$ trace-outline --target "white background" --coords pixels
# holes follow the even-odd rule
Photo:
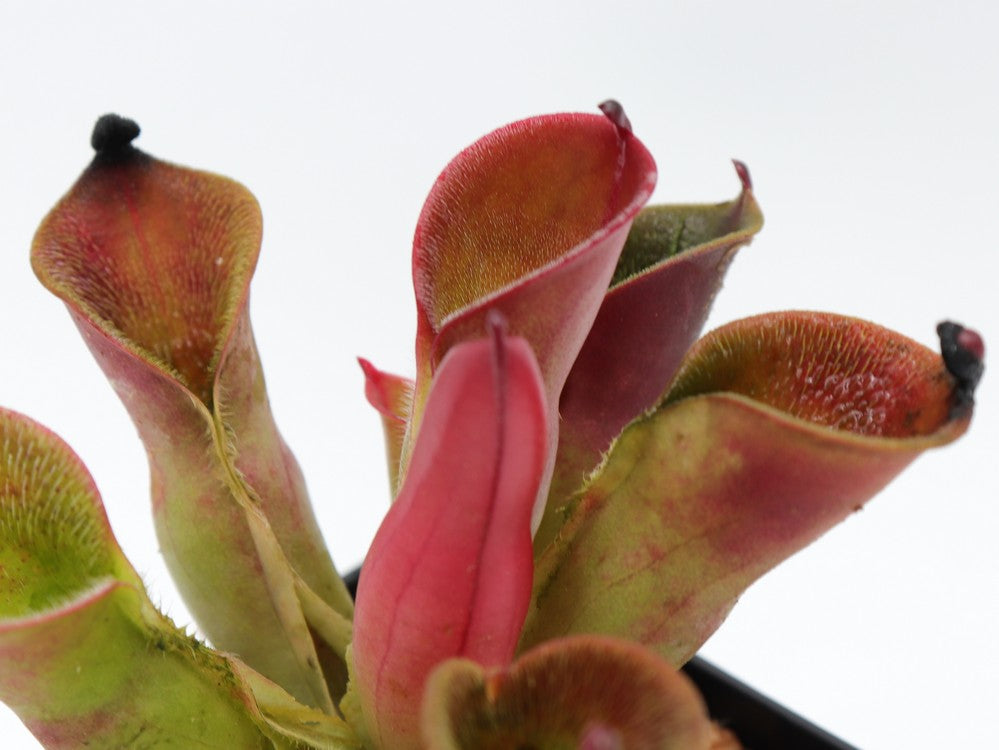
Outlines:
[[[89,132],[97,115],[115,110],[141,123],[140,147],[164,158],[230,175],[250,186],[264,207],[265,240],[252,295],[252,316],[278,423],[303,465],[330,548],[344,570],[359,563],[387,504],[378,420],[364,402],[356,354],[392,371],[411,373],[415,313],[408,271],[412,230],[426,192],[440,169],[463,146],[504,122],[547,111],[588,110],[607,97],[620,98],[661,168],[655,201],[724,201],[739,190],[729,157],[749,163],[768,225],[735,262],[709,325],[776,308],[816,308],[871,318],[936,348],[934,325],[945,316],[980,328],[996,349],[999,318],[995,230],[999,201],[999,63],[996,3],[619,2],[371,3],[291,2],[265,7],[244,3],[7,2],[0,9],[0,401],[55,428],[81,455],[97,478],[116,533],[158,602],[181,623],[189,620],[159,559],[149,516],[145,459],[133,427],[82,344],[62,305],[35,282],[27,254],[36,223],[90,160]],[[973,429],[957,445],[925,455],[866,509],[752,588],[703,652],[718,664],[863,749],[981,747],[994,740],[998,647],[997,372],[987,372]],[[0,747],[37,747],[12,714],[0,716]]]

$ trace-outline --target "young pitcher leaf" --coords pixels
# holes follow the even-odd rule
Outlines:
[[[378,411],[382,418],[391,493],[394,498],[398,490],[399,466],[405,434],[412,410],[414,384],[412,380],[376,369],[367,359],[357,359],[365,376],[365,395],[369,403]]]
[[[351,601],[334,569],[313,516],[299,468],[274,425],[247,313],[248,289],[260,245],[261,223],[258,205],[248,190],[228,179],[164,163],[134,148],[128,141],[139,130],[130,122],[108,115],[98,122],[93,141],[99,152],[69,192],[41,223],[32,247],[32,266],[44,285],[64,301],[87,344],[134,420],[149,457],[155,522],[162,551],[182,595],[204,632],[218,647],[235,652],[305,702],[330,705],[304,615],[282,586],[298,576],[344,618],[350,614]]]
[[[534,597],[520,648],[568,633],[591,632],[621,635],[652,647],[674,664],[683,664],[720,623],[743,590],[759,576],[862,506],[923,450],[953,441],[966,430],[971,412],[952,417],[956,383],[937,354],[900,335],[863,321],[825,314],[792,312],[761,316],[733,323],[708,335],[690,352],[663,402],[652,413],[630,425],[612,447],[598,473],[567,510],[562,531],[538,558]]]
[[[414,238],[413,269],[418,312],[417,369],[412,436],[416,432],[434,369],[454,344],[479,337],[487,310],[498,309],[508,321],[511,333],[528,339],[538,359],[552,416],[556,415],[558,394],[599,307],[634,216],[650,196],[657,175],[652,157],[619,117],[581,114],[558,114],[516,122],[487,135],[457,156],[438,178],[423,209]]]
[[[93,481],[73,452],[54,434],[19,414],[0,409],[0,700],[12,708],[46,748],[169,746],[220,748],[267,748],[288,746],[269,741],[251,695],[235,677],[228,661],[183,634],[153,608],[138,577],[124,557],[113,536]]]
[[[354,680],[368,733],[377,748],[397,750],[419,746],[418,711],[425,678],[442,659],[464,656],[489,666],[506,665],[513,655],[530,597],[533,564],[529,520],[546,459],[546,408],[539,370],[526,340],[506,337],[493,321],[491,338],[467,342],[453,348],[441,364],[427,403],[426,416],[402,488],[375,537],[361,573],[355,615]]]
[[[485,670],[473,661],[456,659],[442,663],[429,679],[423,703],[422,725],[426,750],[505,750],[509,748],[537,748],[547,750],[708,750],[712,729],[701,697],[687,677],[647,650],[627,641],[593,636],[578,636],[546,643],[523,655],[507,670]]]
[[[675,374],[683,357],[700,334],[716,293],[736,252],[762,228],[763,218],[753,193],[747,167],[736,161],[736,170],[742,182],[742,193],[732,201],[711,205],[665,205],[646,207],[635,218],[606,295],[595,320],[561,392],[558,452],[546,517],[536,536],[537,550],[542,550],[556,533],[560,509],[594,467],[624,426],[655,404]]]

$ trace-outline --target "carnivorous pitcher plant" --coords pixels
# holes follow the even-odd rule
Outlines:
[[[158,611],[113,536],[94,481],[69,447],[47,429],[15,411],[0,410],[0,695],[45,747],[377,748],[381,750],[483,748],[707,748],[735,741],[712,724],[695,689],[678,670],[721,623],[740,594],[759,576],[859,508],[922,451],[954,441],[968,428],[984,353],[979,334],[954,323],[940,324],[942,355],[872,323],[828,313],[787,311],[739,320],[698,338],[727,266],[763,225],[748,170],[736,162],[737,197],[713,205],[646,205],[656,182],[656,165],[618,104],[610,100],[599,113],[533,117],[495,130],[460,153],[435,181],[416,227],[412,260],[417,309],[415,378],[397,377],[361,359],[367,398],[383,421],[392,498],[362,569],[355,602],[337,573],[313,514],[301,472],[275,426],[248,314],[248,292],[261,241],[261,212],[250,191],[230,179],[161,161],[132,146],[139,126],[115,114],[101,117],[93,132],[94,159],[37,230],[30,259],[40,281],[61,300],[134,422],[149,458],[153,515],[163,556],[206,643],[185,633]]]

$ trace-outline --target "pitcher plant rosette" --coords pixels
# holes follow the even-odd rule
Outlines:
[[[134,147],[135,122],[107,114],[94,127],[94,160],[39,226],[30,259],[41,282],[59,297],[135,423],[148,455],[157,539],[179,590],[210,647],[179,629],[156,609],[111,532],[95,483],[71,449],[50,431],[12,410],[0,414],[0,695],[45,747],[406,748],[736,748],[736,740],[711,722],[699,694],[677,669],[696,652],[752,581],[862,506],[922,451],[956,440],[968,428],[984,353],[979,335],[954,323],[940,324],[942,355],[872,323],[828,313],[790,311],[739,320],[697,339],[730,261],[763,225],[747,168],[736,161],[740,192],[719,204],[646,206],[656,182],[656,166],[617,103],[605,102],[600,113],[533,117],[498,129],[461,152],[434,183],[417,225],[412,258],[417,311],[415,380],[392,375],[361,359],[367,397],[384,423],[392,501],[365,561],[354,603],[323,543],[299,468],[274,424],[248,314],[248,291],[261,241],[261,215],[253,195],[233,180],[159,161]]]

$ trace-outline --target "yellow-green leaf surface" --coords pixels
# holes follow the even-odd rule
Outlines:
[[[299,467],[275,427],[247,314],[248,288],[262,238],[259,206],[245,187],[225,178],[164,163],[132,147],[129,141],[138,131],[134,123],[106,115],[94,130],[95,159],[41,224],[32,247],[32,265],[42,282],[65,302],[82,335],[135,422],[149,457],[154,518],[160,545],[178,587],[203,631],[216,646],[234,652],[305,702],[333,709],[328,684],[335,692],[346,672],[339,655],[349,637],[350,599],[331,562],[315,521]],[[341,642],[317,649],[312,636],[336,631]],[[309,589],[310,616],[297,593]]]
[[[570,633],[606,633],[630,638],[650,646],[674,664],[683,664],[722,621],[742,591],[762,574],[862,506],[923,450],[953,441],[966,430],[971,412],[954,414],[955,382],[937,354],[898,334],[863,321],[818,313],[781,313],[740,321],[709,334],[690,352],[662,404],[626,429],[586,488],[567,508],[563,530],[538,558],[534,596],[520,648]]]
[[[69,448],[56,436],[20,414],[0,409],[0,699],[13,709],[46,748],[102,747],[253,748],[291,747],[260,716],[255,700],[227,660],[186,635],[153,608],[137,575],[123,556],[112,533],[92,479]]]
[[[455,659],[443,663],[430,677],[423,701],[423,734],[427,750],[507,750],[514,748],[557,750],[708,750],[712,730],[703,702],[694,687],[685,676],[647,650],[629,642],[601,637],[581,636],[548,643],[522,655],[509,670],[484,670],[474,662]]]

